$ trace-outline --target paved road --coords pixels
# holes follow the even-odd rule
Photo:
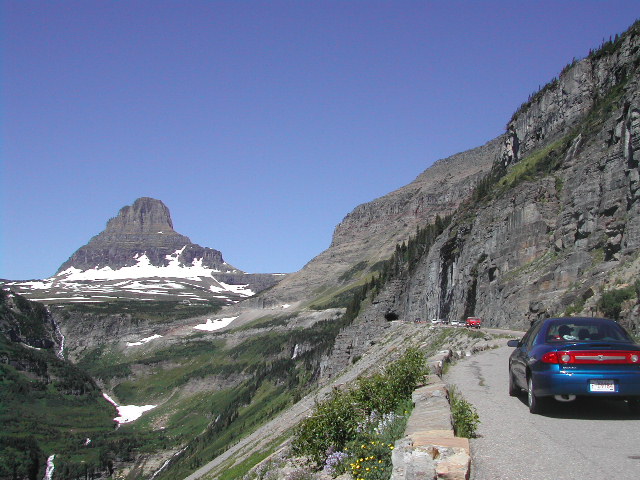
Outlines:
[[[623,402],[592,400],[563,404],[554,401],[547,414],[531,415],[524,400],[508,396],[507,365],[511,348],[505,346],[494,350],[489,350],[461,360],[451,368],[445,379],[447,383],[456,385],[464,397],[476,407],[481,421],[479,428],[480,438],[471,440],[472,458],[472,480],[589,480],[593,479],[638,480],[640,476],[640,416],[630,414]]]

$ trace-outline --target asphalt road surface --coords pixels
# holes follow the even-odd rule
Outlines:
[[[625,402],[587,399],[569,403],[552,402],[547,412],[542,415],[529,414],[525,395],[520,398],[508,396],[508,357],[513,349],[505,346],[468,357],[453,365],[445,377],[446,382],[457,386],[463,397],[476,407],[481,421],[478,430],[479,438],[471,440],[472,460],[471,480],[587,480],[594,479],[640,480],[640,415],[629,413]]]

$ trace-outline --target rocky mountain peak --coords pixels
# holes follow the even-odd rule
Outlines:
[[[106,229],[91,239],[88,244],[77,250],[59,269],[58,273],[74,268],[83,271],[108,267],[115,270],[136,265],[144,255],[151,265],[159,267],[166,266],[170,260],[169,256],[174,255],[179,251],[183,254],[189,252],[180,259],[181,265],[190,265],[196,257],[204,260],[206,265],[214,269],[222,269],[224,261],[219,251],[194,245],[188,237],[174,231],[169,209],[162,201],[147,197],[138,198],[132,205],[121,208],[117,216],[107,222]],[[223,270],[233,270],[228,266]]]
[[[169,210],[162,201],[148,197],[143,197],[138,199],[130,206],[126,206],[121,209],[117,217],[112,218],[107,224],[106,233],[142,234],[155,234],[160,233],[164,234],[174,232],[173,225]]]
[[[65,301],[108,301],[115,298],[126,298],[152,300],[180,300],[184,302],[215,302],[219,304],[234,303],[275,284],[283,278],[283,274],[248,274],[225,262],[220,251],[192,243],[190,239],[174,230],[169,210],[163,201],[143,196],[133,203],[120,209],[118,215],[108,221],[105,229],[76,251],[61,266],[53,277],[41,281],[23,282],[6,282],[9,288],[31,299],[44,299],[48,302]]]

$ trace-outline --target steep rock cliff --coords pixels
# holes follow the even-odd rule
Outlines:
[[[525,327],[538,316],[561,314],[569,308],[586,314],[597,313],[597,302],[604,290],[635,280],[638,271],[640,239],[640,204],[638,192],[638,149],[640,145],[640,76],[639,72],[640,26],[636,25],[616,43],[572,66],[516,113],[509,124],[501,155],[502,165],[494,165],[494,172],[506,166],[501,179],[492,185],[490,194],[480,202],[464,205],[458,212],[449,232],[441,237],[398,293],[396,307],[408,318],[460,318],[473,314],[483,316],[487,325]]]
[[[330,375],[364,353],[380,335],[389,316],[406,321],[439,319],[458,320],[471,315],[482,316],[486,326],[525,328],[537,317],[566,314],[603,315],[598,306],[604,292],[634,284],[640,273],[640,207],[638,150],[640,146],[640,24],[636,24],[616,42],[607,44],[587,58],[567,67],[561,75],[529,99],[514,115],[500,140],[499,152],[491,169],[455,212],[450,226],[419,261],[399,274],[363,310],[352,326],[343,331],[335,344],[333,357],[326,362],[325,374]],[[637,334],[640,330],[640,307],[637,300],[629,300],[620,322]]]

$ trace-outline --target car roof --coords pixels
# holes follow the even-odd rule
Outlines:
[[[604,323],[619,324],[616,321],[608,318],[596,317],[552,317],[544,320],[544,323],[554,323],[552,324],[561,323],[585,323],[583,324],[592,323]]]

